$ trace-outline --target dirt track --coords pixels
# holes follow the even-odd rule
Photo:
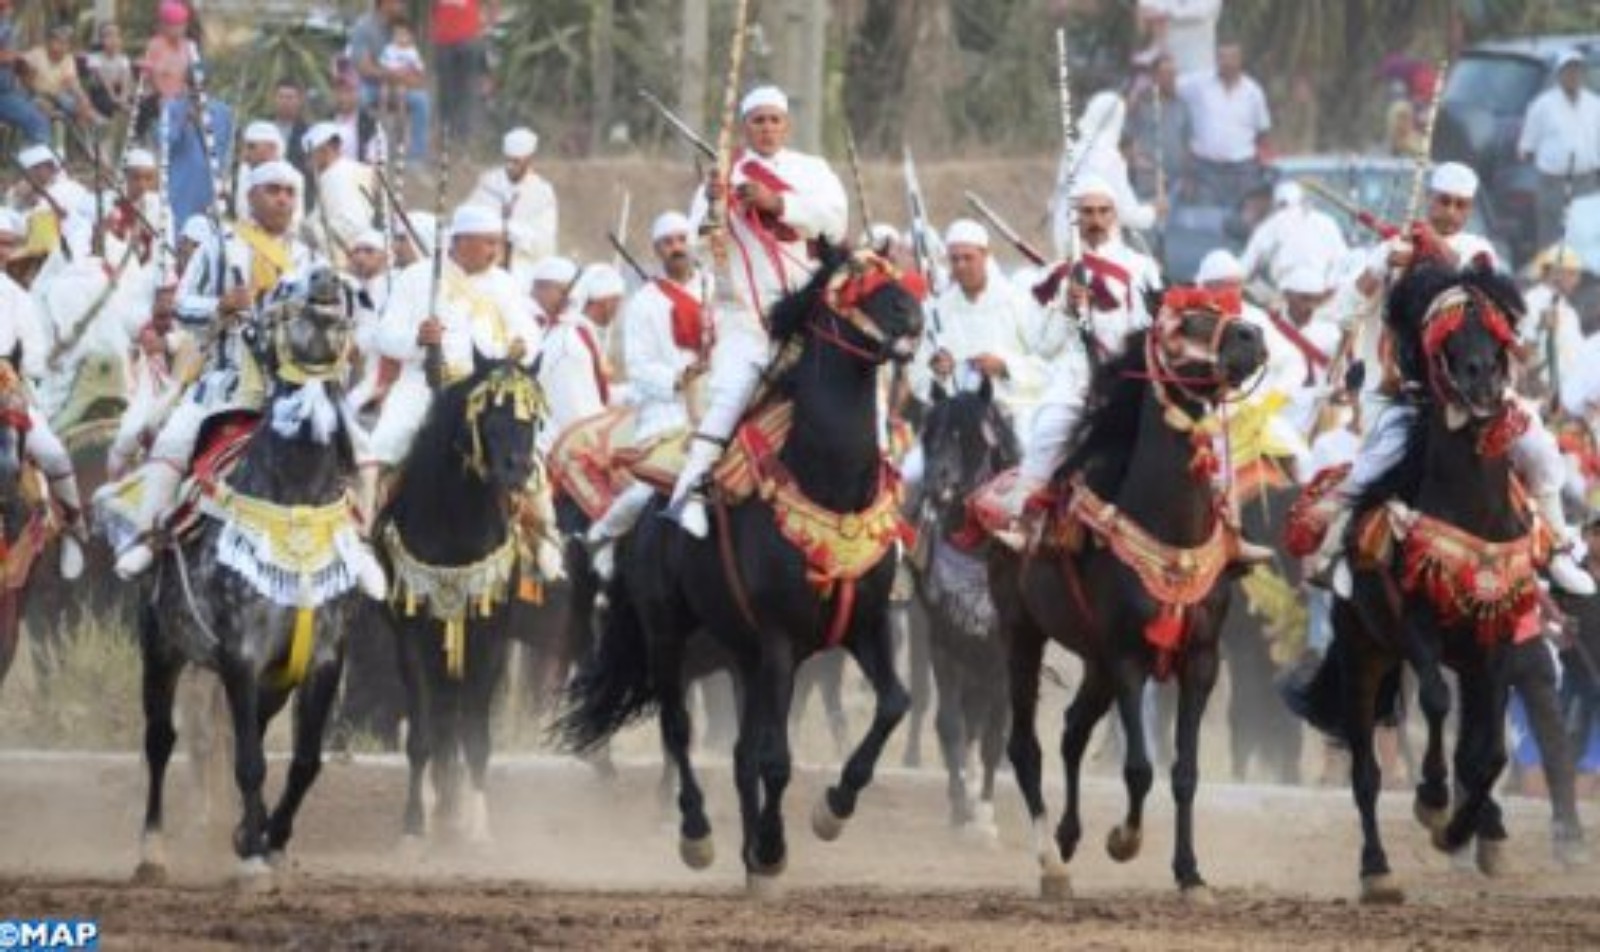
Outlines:
[[[491,808],[497,843],[482,852],[445,844],[420,857],[395,847],[403,775],[394,763],[330,764],[301,817],[292,866],[271,893],[244,893],[231,886],[224,834],[203,832],[185,764],[176,764],[169,787],[174,883],[156,888],[130,886],[143,777],[133,757],[9,757],[0,760],[0,916],[98,916],[108,948],[344,947],[981,948],[1483,947],[1600,946],[1600,870],[1559,874],[1548,857],[1544,804],[1510,800],[1513,874],[1493,883],[1431,852],[1400,794],[1384,798],[1391,859],[1411,894],[1405,907],[1373,910],[1355,905],[1356,821],[1346,793],[1216,784],[1202,787],[1198,826],[1202,866],[1218,893],[1214,908],[1190,908],[1177,898],[1167,869],[1171,839],[1169,799],[1160,787],[1153,797],[1144,853],[1130,865],[1114,865],[1099,846],[1122,803],[1120,784],[1097,778],[1087,786],[1087,836],[1073,869],[1076,900],[1042,903],[1013,786],[1001,777],[999,845],[961,839],[944,827],[943,780],[931,772],[884,771],[839,843],[820,844],[803,822],[826,774],[802,769],[789,797],[791,855],[785,900],[762,905],[744,899],[732,792],[724,766],[707,771],[719,856],[711,870],[696,875],[677,864],[674,836],[655,805],[653,767],[625,767],[618,783],[607,785],[582,766],[539,758],[503,763],[492,777]]]

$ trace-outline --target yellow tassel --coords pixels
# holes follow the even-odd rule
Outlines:
[[[284,665],[273,677],[274,684],[281,689],[289,689],[297,687],[303,682],[310,660],[313,644],[315,608],[299,607],[296,612],[290,638],[289,653]]]
[[[486,590],[479,596],[479,616],[485,618],[491,615],[493,606],[492,594],[492,590]]]
[[[444,645],[447,675],[454,680],[461,680],[464,674],[464,658],[466,634],[466,622],[464,617],[445,622]]]
[[[415,592],[407,588],[405,596],[405,615],[408,617],[414,617],[417,612],[417,604]]]
[[[542,585],[538,579],[530,577],[521,577],[518,583],[518,599],[525,603],[535,605],[543,605],[543,590]]]

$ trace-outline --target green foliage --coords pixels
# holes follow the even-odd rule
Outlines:
[[[89,622],[63,641],[59,658],[53,659],[53,673],[47,687],[39,683],[31,655],[37,645],[25,630],[15,663],[0,693],[0,745],[92,749],[136,749],[144,723],[140,707],[140,658],[131,633],[97,622]]]

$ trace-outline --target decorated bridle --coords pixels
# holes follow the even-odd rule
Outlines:
[[[1242,315],[1242,297],[1238,289],[1212,290],[1196,287],[1173,287],[1164,293],[1161,312],[1145,341],[1147,374],[1154,397],[1163,409],[1163,421],[1174,430],[1188,434],[1193,448],[1189,472],[1197,479],[1209,480],[1222,468],[1213,447],[1213,436],[1224,428],[1210,409],[1231,402],[1223,392],[1202,393],[1198,388],[1228,388],[1219,362],[1224,332]],[[1218,318],[1210,336],[1202,343],[1182,333],[1184,319],[1199,312]],[[1169,393],[1169,387],[1196,405],[1207,408],[1199,418],[1191,414]],[[1174,363],[1209,368],[1209,373],[1198,376],[1177,373]],[[1232,400],[1244,399],[1255,387],[1243,388]],[[1176,357],[1168,357],[1168,346],[1176,343]],[[1257,373],[1256,385],[1263,377]]]
[[[349,347],[342,347],[331,360],[314,362],[303,360],[295,355],[288,334],[290,325],[305,310],[309,309],[321,315],[330,315],[340,322],[348,323],[353,306],[353,290],[341,282],[337,283],[338,299],[332,300],[317,295],[315,288],[309,289],[298,282],[284,282],[279,284],[264,303],[256,323],[259,345],[271,356],[275,376],[285,383],[298,386],[316,382],[342,382],[347,378]]]
[[[824,289],[820,311],[827,312],[814,315],[809,323],[809,331],[819,339],[867,362],[881,363],[890,358],[894,343],[862,307],[873,294],[888,284],[902,281],[902,273],[891,261],[869,250],[863,249],[853,253],[848,261],[835,272]],[[870,348],[850,341],[836,327],[840,320],[874,345]]]
[[[1463,394],[1450,369],[1444,350],[1446,342],[1465,326],[1469,312],[1475,312],[1485,328],[1506,354],[1516,344],[1516,334],[1502,310],[1481,290],[1457,285],[1439,294],[1430,305],[1422,320],[1422,346],[1429,389],[1442,404],[1463,407],[1476,416],[1490,416],[1501,408],[1476,408]]]
[[[510,405],[514,417],[518,422],[533,423],[542,418],[545,412],[545,398],[533,376],[512,363],[493,370],[468,393],[465,406],[465,417],[470,435],[471,444],[465,463],[468,470],[480,479],[487,479],[487,468],[480,425],[483,416],[489,409]]]

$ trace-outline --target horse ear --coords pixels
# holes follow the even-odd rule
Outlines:
[[[980,383],[976,392],[981,404],[987,406],[993,402],[993,391],[994,391],[992,379],[988,374],[982,374]]]

